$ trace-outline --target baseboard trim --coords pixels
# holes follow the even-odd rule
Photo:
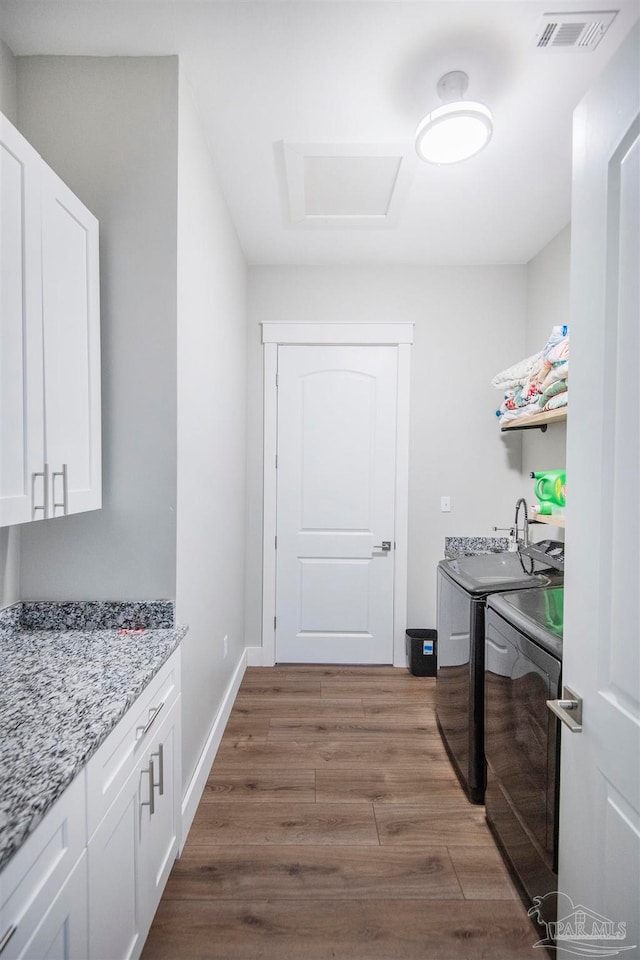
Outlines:
[[[264,666],[263,655],[263,650],[262,646],[250,646],[246,648],[247,666]]]
[[[248,650],[245,648],[228,686],[193,775],[183,798],[182,807],[182,821],[181,844],[178,856],[181,854],[203,793],[211,767],[213,763],[244,674],[247,666]]]

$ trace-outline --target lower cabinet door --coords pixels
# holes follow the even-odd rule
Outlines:
[[[153,807],[144,807],[140,820],[141,840],[141,885],[140,894],[145,925],[144,930],[145,938],[151,924],[168,877],[178,852],[181,772],[179,767],[181,731],[180,727],[181,699],[179,697],[157,732],[147,751],[149,762],[149,776],[153,778]]]
[[[89,841],[89,960],[136,960],[141,951],[178,850],[179,840],[181,776],[180,772],[181,698],[178,697],[162,723],[145,746],[137,764]]]
[[[86,960],[88,953],[87,897],[87,857],[85,851],[50,906],[33,934],[24,945],[8,943],[5,960],[32,960],[32,958],[47,958],[47,960]]]
[[[148,777],[139,766],[131,774],[89,842],[89,957],[93,960],[128,960],[139,955],[142,945],[142,920],[139,887],[140,863],[140,824],[142,812],[141,804],[145,799],[144,792],[149,789]]]

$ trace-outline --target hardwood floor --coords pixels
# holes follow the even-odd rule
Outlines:
[[[290,667],[248,668],[183,853],[172,872],[142,955],[145,960],[472,960],[534,960],[536,936],[484,822],[484,809],[467,801],[451,769],[434,722],[435,681],[392,668]]]

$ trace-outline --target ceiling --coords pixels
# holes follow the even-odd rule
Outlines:
[[[240,0],[131,0],[122,3],[99,0],[0,0],[0,36],[16,55],[178,55],[196,95],[222,186],[247,259],[252,264],[495,264],[527,262],[570,221],[572,111],[639,16],[639,0],[582,0],[575,2],[524,0],[433,0],[373,2]],[[419,120],[440,103],[435,84],[445,72],[462,69],[469,74],[468,98],[487,103],[494,113],[494,135],[487,149],[459,165],[439,167],[417,160],[411,143]],[[533,39],[543,12],[603,10],[620,10],[597,49],[536,50]],[[402,155],[402,187],[390,198],[384,171],[397,170]],[[312,193],[303,204],[305,170]],[[334,190],[337,176],[344,176],[345,190]],[[354,216],[361,211],[394,215]],[[363,157],[362,173],[352,160]]]

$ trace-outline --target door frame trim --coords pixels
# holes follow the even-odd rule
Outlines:
[[[275,665],[276,570],[277,486],[276,458],[277,446],[277,371],[278,345],[381,345],[396,346],[398,354],[398,379],[396,441],[395,568],[393,602],[393,666],[406,666],[405,642],[408,576],[408,497],[409,475],[410,358],[414,324],[410,322],[299,323],[283,322],[262,322],[263,364],[263,537],[262,612],[262,666]]]

